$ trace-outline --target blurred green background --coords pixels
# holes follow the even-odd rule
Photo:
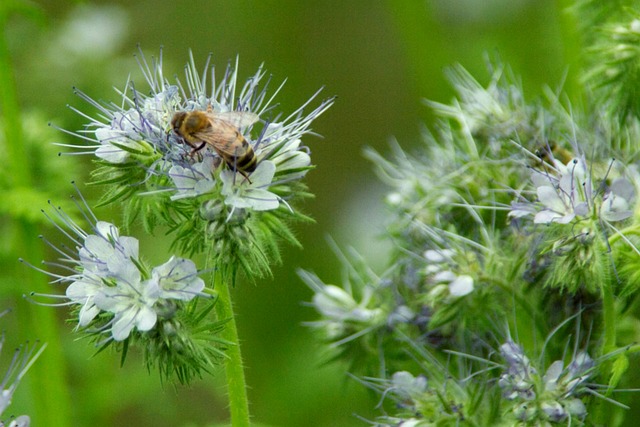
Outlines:
[[[385,265],[383,186],[376,180],[370,164],[362,157],[362,148],[369,145],[384,152],[390,138],[396,138],[406,149],[420,144],[421,127],[432,118],[422,99],[448,102],[453,94],[442,73],[445,66],[459,62],[484,83],[488,80],[484,54],[497,55],[522,77],[525,92],[535,97],[545,83],[554,87],[576,72],[570,51],[576,37],[564,14],[562,4],[550,0],[308,1],[112,1],[76,2],[50,0],[35,3],[39,12],[33,16],[14,14],[3,29],[13,64],[20,106],[31,127],[45,127],[48,121],[67,129],[80,129],[84,121],[64,105],[93,111],[71,92],[74,85],[96,99],[119,102],[113,87],[123,88],[130,73],[139,90],[146,90],[133,55],[138,42],[148,59],[164,47],[164,76],[182,75],[190,48],[201,67],[210,51],[219,68],[239,55],[241,80],[251,76],[262,62],[273,77],[273,90],[285,77],[288,81],[278,97],[281,112],[293,111],[323,85],[323,96],[338,95],[336,105],[314,123],[313,129],[325,138],[307,137],[317,169],[308,174],[308,183],[316,197],[301,208],[318,222],[296,227],[304,250],[285,248],[283,265],[275,267],[273,280],[238,284],[234,294],[253,416],[260,424],[278,426],[334,426],[367,425],[359,418],[374,419],[379,398],[351,379],[340,364],[325,364],[321,347],[303,321],[314,320],[316,314],[302,303],[311,299],[311,293],[294,274],[297,267],[313,270],[327,282],[340,281],[339,266],[326,241],[327,235],[362,252],[380,272]],[[66,380],[71,391],[73,426],[145,425],[152,426],[202,426],[227,420],[223,383],[208,377],[189,388],[161,384],[155,372],[148,374],[134,353],[122,369],[117,355],[107,353],[92,357],[94,348],[77,338],[64,323],[67,310],[28,306],[21,295],[33,288],[19,278],[25,267],[16,265],[19,255],[38,263],[26,253],[13,253],[4,245],[1,308],[10,307],[15,311],[1,321],[11,345],[36,338],[15,313],[28,309],[37,314],[54,310],[62,328],[64,357],[68,364]],[[142,252],[151,260],[164,261],[168,256],[160,235],[153,238],[140,235]],[[63,172],[72,164],[81,165],[72,180],[87,182],[91,156],[57,158]],[[33,394],[28,377],[16,394],[10,413],[28,413]],[[41,144],[75,141],[61,133],[44,130]],[[97,210],[97,216],[119,222],[117,212]],[[85,196],[95,200],[100,191],[80,185]],[[46,367],[50,352],[45,351],[37,363]],[[11,357],[5,348],[2,365]],[[45,199],[33,211],[46,206]],[[32,240],[42,231],[33,230]]]

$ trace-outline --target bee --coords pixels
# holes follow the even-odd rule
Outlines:
[[[176,112],[171,121],[172,130],[188,144],[192,149],[189,155],[193,155],[208,145],[213,148],[229,167],[233,171],[239,172],[250,182],[248,175],[257,168],[257,159],[253,149],[241,132],[239,128],[249,126],[258,120],[258,116],[254,113],[233,111],[229,112],[215,113],[209,104],[207,111]]]
[[[545,144],[537,149],[534,154],[539,158],[541,162],[545,162],[549,164],[553,164],[553,160],[559,160],[562,164],[566,164],[576,156],[568,150],[561,147],[554,141],[550,141],[546,144]]]

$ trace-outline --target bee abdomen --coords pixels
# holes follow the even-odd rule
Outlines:
[[[255,171],[257,164],[257,159],[252,150],[247,152],[243,155],[235,158],[234,160],[234,164],[231,165],[234,169],[247,172],[251,172]]]

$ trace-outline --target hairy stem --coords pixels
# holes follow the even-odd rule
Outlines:
[[[229,280],[220,280],[216,282],[216,289],[218,293],[218,300],[216,304],[216,311],[219,319],[224,320],[229,319],[221,336],[231,344],[226,352],[228,358],[225,365],[226,378],[231,418],[231,425],[241,427],[250,426],[250,420],[245,378],[241,354],[241,352],[231,298]]]
[[[602,296],[603,304],[602,308],[603,312],[603,328],[604,336],[602,348],[602,356],[615,350],[616,342],[616,316],[615,299],[613,293],[612,286],[608,284],[603,287]]]

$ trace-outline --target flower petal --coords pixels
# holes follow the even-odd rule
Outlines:
[[[472,292],[474,288],[474,281],[472,277],[467,275],[460,275],[453,281],[449,285],[449,291],[452,296],[459,297],[464,296]]]
[[[279,199],[275,194],[270,192],[266,190],[259,189],[255,189],[247,194],[246,198],[253,209],[257,211],[271,210],[279,207]]]
[[[205,285],[203,280],[197,276],[198,272],[196,266],[191,260],[176,257],[172,257],[166,263],[152,269],[152,280],[157,281],[160,291],[161,298],[170,298],[188,301],[192,299],[203,290]]]

